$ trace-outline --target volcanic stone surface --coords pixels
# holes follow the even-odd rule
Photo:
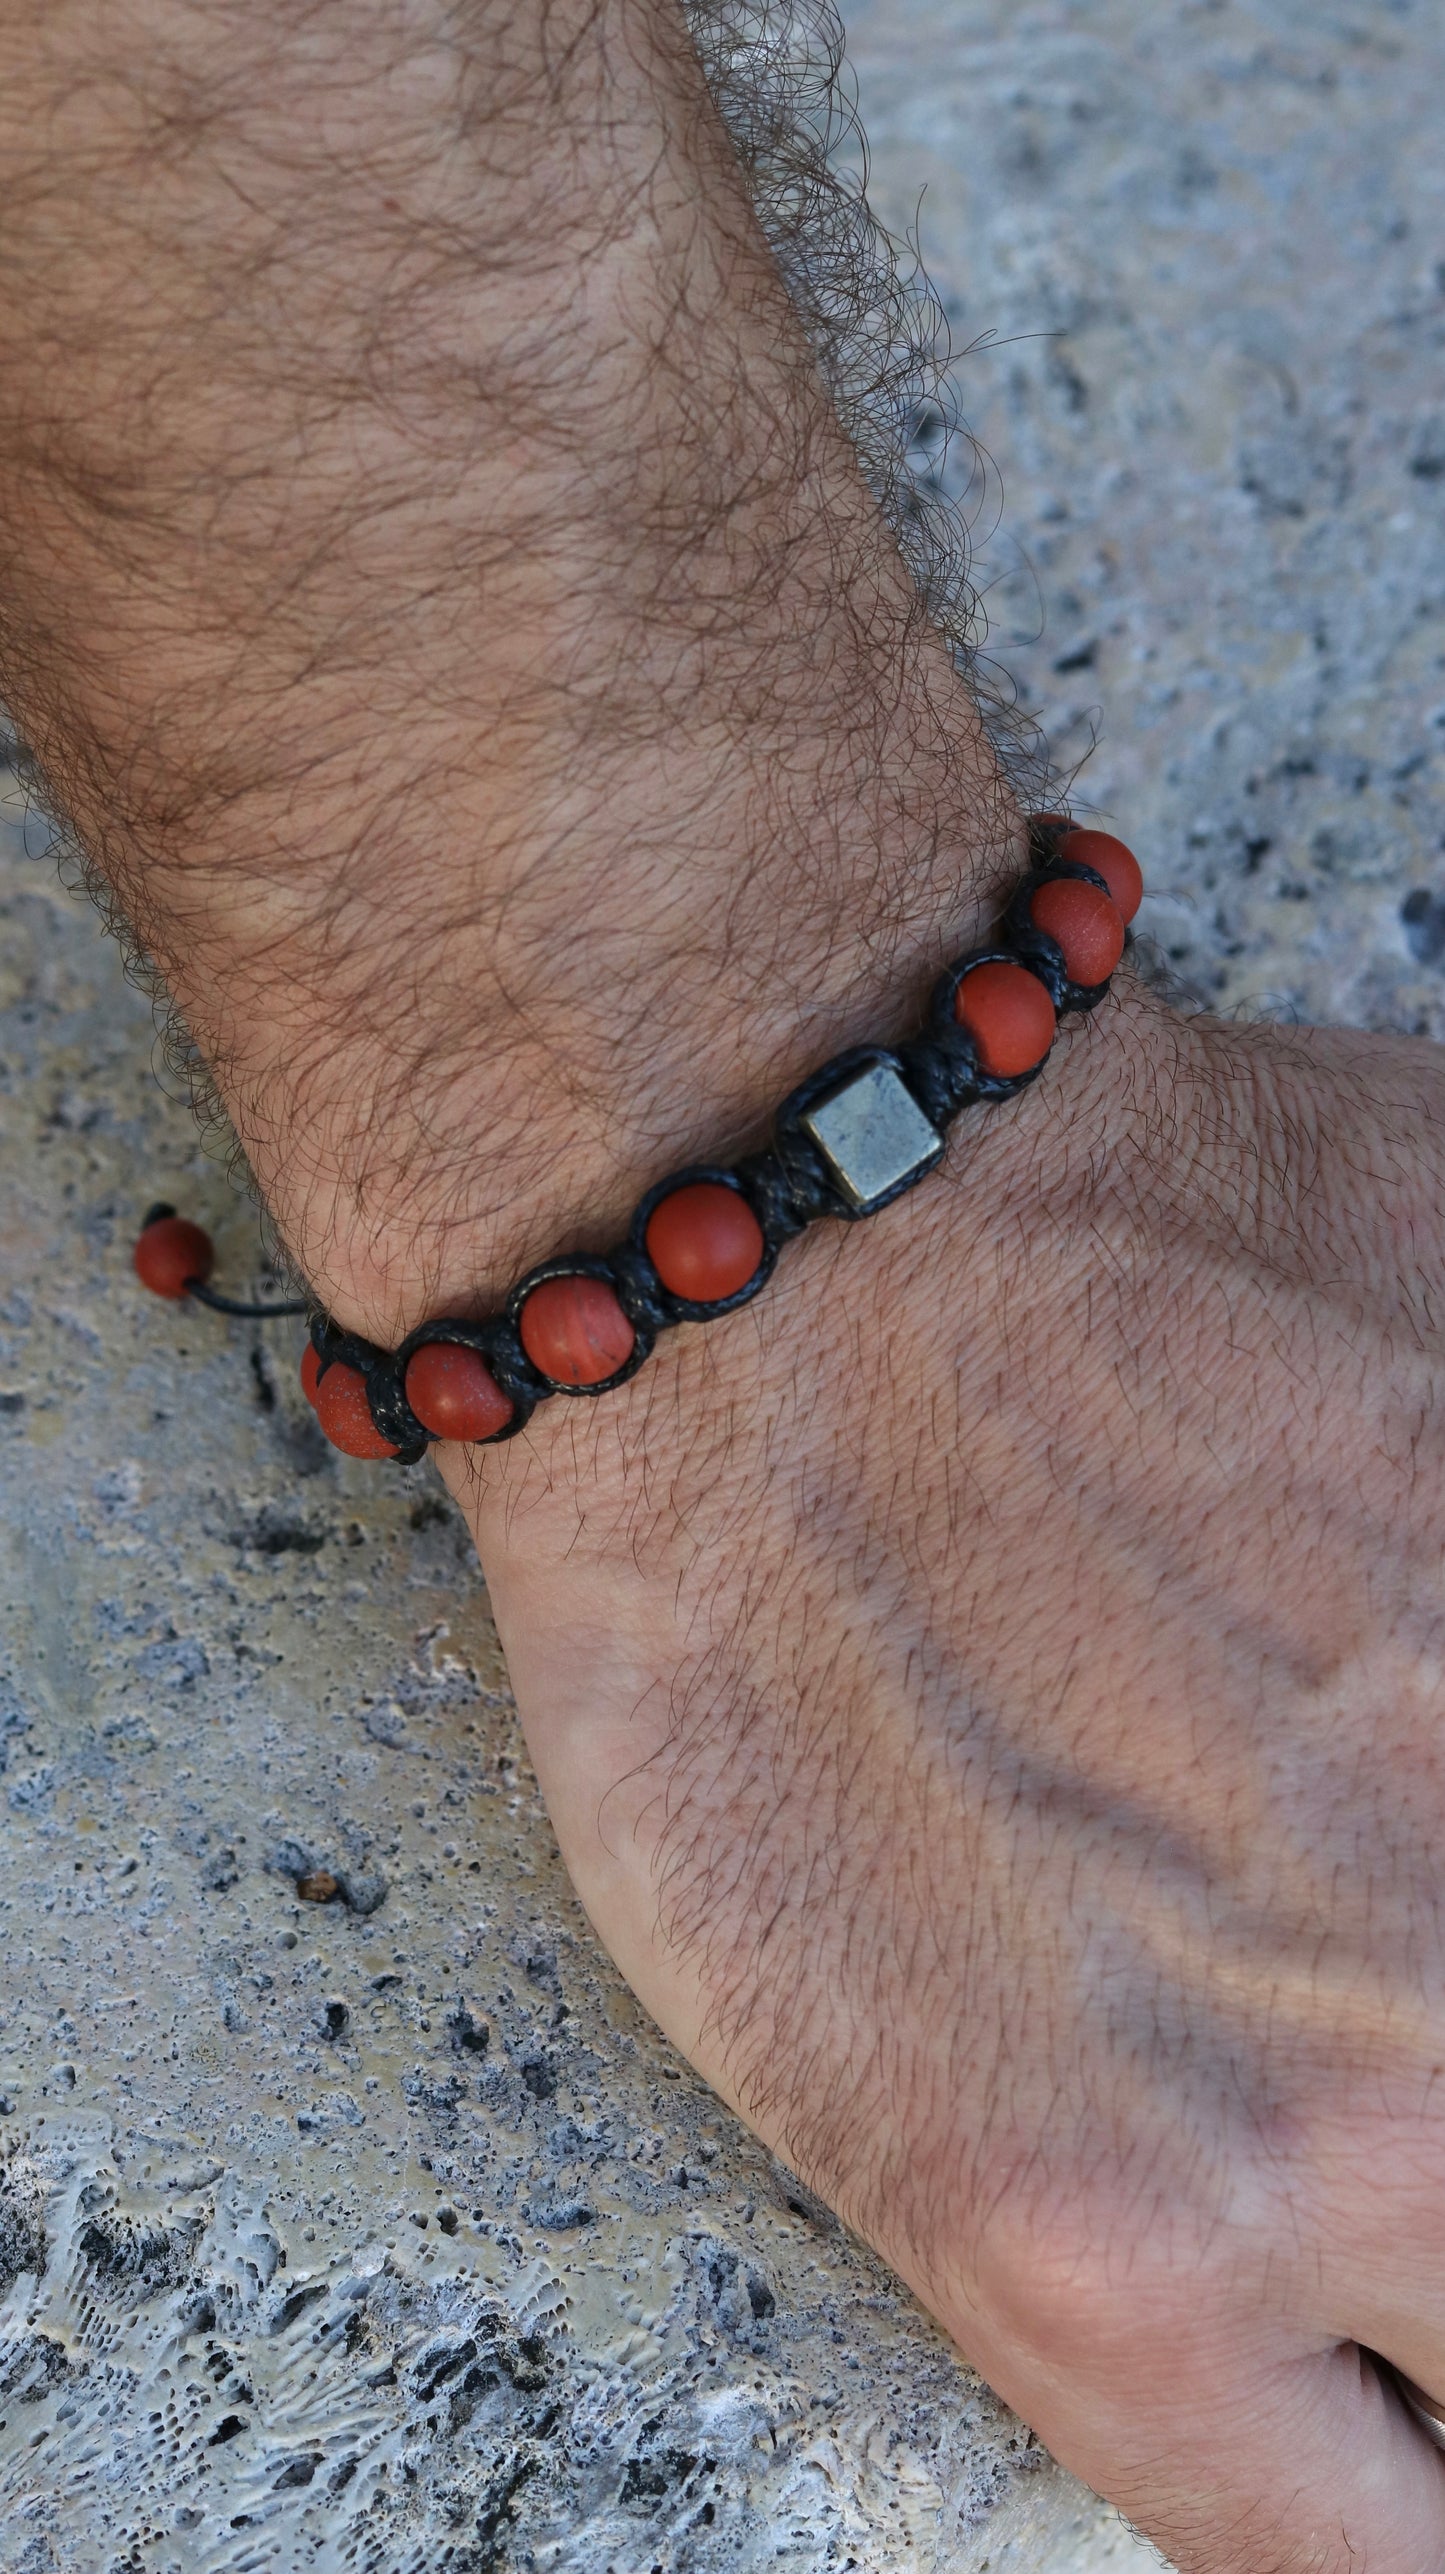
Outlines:
[[[130,1282],[128,1247],[146,1202],[168,1196],[212,1226],[229,1279],[258,1274],[256,1223],[155,1076],[152,1020],[87,911],[59,892],[40,829],[14,821],[0,847],[0,1937],[0,2566],[6,2574],[417,2573],[696,2574],[787,2565],[805,2574],[1124,2574],[1142,2551],[1041,2454],[886,2275],[669,2054],[597,1948],[560,1872],[465,1534],[431,1473],[355,1468],[326,1450],[294,1383],[298,1327],[227,1324],[149,1301]],[[1445,22],[1429,0],[1320,5],[862,0],[849,23],[883,213],[921,235],[960,347],[960,403],[989,461],[919,418],[917,468],[966,496],[995,651],[1068,765],[1094,750],[1075,790],[1137,845],[1153,888],[1143,920],[1181,973],[1214,1006],[1445,1033],[1445,405],[1445,176],[1432,127],[1445,76]]]
[[[919,420],[917,464],[965,502],[988,630],[986,646],[1076,782],[1076,806],[1110,817],[1140,854],[1151,891],[1140,919],[1187,982],[1218,1011],[1445,1034],[1445,174],[1431,108],[1445,70],[1445,18],[1431,0],[1376,0],[1360,10],[1312,0],[1052,0],[855,0],[847,27],[874,159],[872,202],[895,232],[917,231],[951,328],[960,410],[974,436],[942,447],[936,416]]]

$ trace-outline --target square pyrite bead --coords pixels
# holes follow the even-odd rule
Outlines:
[[[856,1073],[835,1092],[803,1113],[799,1122],[822,1151],[840,1187],[857,1213],[871,1213],[920,1177],[942,1158],[946,1142],[917,1104],[898,1072],[887,1063],[873,1063]]]

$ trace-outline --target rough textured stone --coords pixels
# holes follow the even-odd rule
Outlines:
[[[1216,1008],[1445,1034],[1445,397],[1445,182],[1432,111],[1445,70],[1445,21],[1431,0],[1390,0],[1353,12],[1292,0],[1061,0],[1003,10],[996,0],[859,0],[846,13],[874,160],[873,202],[897,231],[917,226],[951,323],[962,409],[983,453],[941,453],[937,416],[920,419],[917,462],[966,498],[990,641],[1065,766],[1086,760],[1076,791],[1138,851],[1150,890],[1139,922]]]
[[[153,1079],[151,1022],[91,923],[10,830],[0,880],[0,1442],[0,1918],[8,1967],[0,2017],[0,2568],[51,2569],[548,2568],[559,2574],[764,2567],[1079,2574],[1141,2561],[1124,2532],[1049,2466],[892,2283],[671,2058],[598,1952],[553,1855],[464,1533],[428,1471],[361,1468],[330,1453],[296,1383],[297,1326],[258,1329],[156,1305],[130,1276],[129,1241],[147,1202],[166,1196],[213,1228],[228,1280],[255,1270],[256,1228]],[[1445,880],[1439,816],[1445,729],[1444,181],[1432,128],[1445,65],[1445,23],[1426,0],[1339,16],[1312,6],[865,0],[850,20],[883,209],[907,225],[925,183],[924,244],[963,343],[962,401],[993,460],[973,494],[994,642],[1068,759],[1104,726],[1081,790],[1141,852],[1152,888],[1142,922],[1220,1005],[1445,1031]],[[920,464],[961,477],[921,419]]]

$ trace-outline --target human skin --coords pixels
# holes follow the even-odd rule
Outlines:
[[[1445,1198],[1443,1058],[1423,1044],[1185,1020],[1127,981],[1019,1102],[958,1127],[944,1171],[868,1226],[813,1229],[756,1304],[715,1327],[675,1332],[620,1395],[546,1405],[517,1441],[438,1457],[476,1532],[532,1753],[581,1899],[636,1991],[721,2093],[877,2246],[1045,2441],[1196,2574],[1435,2574],[1445,2556],[1445,2468],[1364,2352],[1445,2393],[1445,1933],[1439,1887],[1445,1459],[1436,1400]],[[476,1309],[558,1242],[597,1243],[659,1172],[746,1141],[787,1082],[857,1035],[906,1026],[938,961],[966,945],[1023,847],[1011,797],[831,414],[679,28],[662,0],[440,11],[430,1],[2,0],[0,93],[7,240],[0,270],[0,681],[60,807],[165,972],[296,1260],[340,1320],[389,1342],[432,1311]]]

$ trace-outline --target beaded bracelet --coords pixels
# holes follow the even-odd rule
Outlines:
[[[208,1286],[214,1251],[205,1232],[167,1207],[152,1208],[134,1250],[136,1274],[158,1295],[195,1297],[225,1313],[256,1316],[309,1312],[311,1340],[301,1363],[302,1385],[330,1442],[350,1456],[416,1462],[433,1440],[488,1444],[517,1435],[539,1402],[555,1394],[596,1396],[624,1384],[648,1358],[661,1329],[728,1314],[760,1292],[784,1244],[823,1216],[859,1221],[888,1205],[939,1164],[951,1121],[970,1104],[1007,1099],[1036,1079],[1052,1047],[1059,1015],[1097,1006],[1124,951],[1144,887],[1137,859],[1119,839],[1051,814],[1029,818],[1031,868],[1010,900],[994,943],[969,952],[938,979],[922,1031],[899,1046],[860,1045],[834,1058],[789,1095],[775,1116],[770,1147],[731,1166],[696,1164],[668,1175],[642,1197],[623,1241],[605,1255],[561,1254],[528,1272],[492,1317],[427,1320],[392,1352],[344,1330],[305,1300],[235,1301]]]

